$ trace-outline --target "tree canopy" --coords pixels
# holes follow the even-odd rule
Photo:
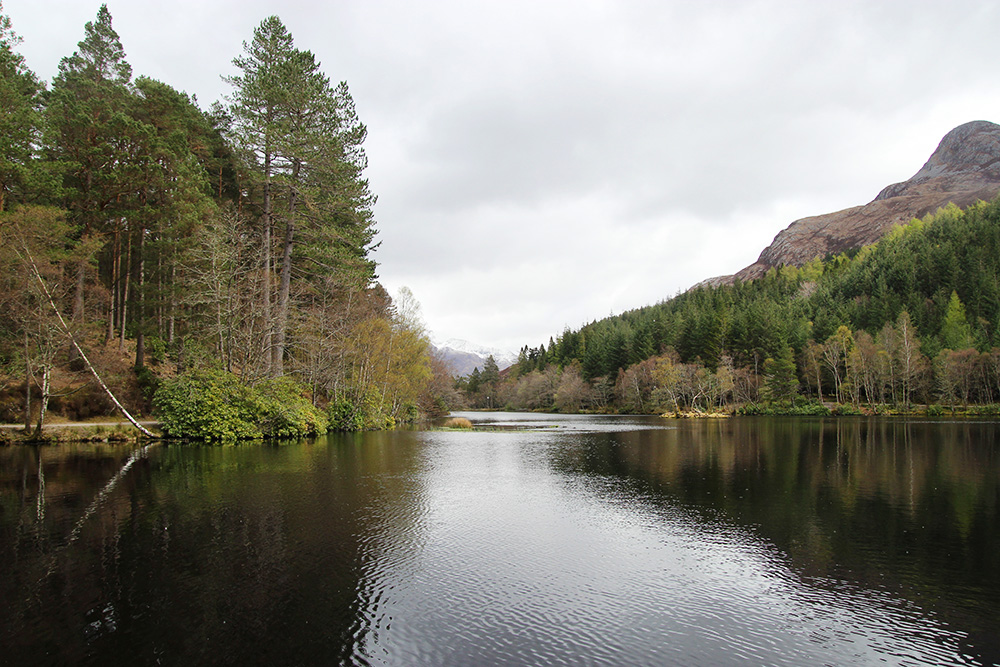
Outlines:
[[[38,279],[55,294],[55,307],[70,316],[74,335],[91,349],[119,392],[140,409],[149,410],[158,387],[163,393],[157,405],[184,415],[183,397],[235,383],[258,392],[301,395],[310,406],[336,411],[339,426],[378,427],[441,408],[441,401],[429,395],[431,359],[422,324],[401,315],[375,278],[375,198],[365,177],[367,132],[345,81],[333,84],[312,52],[298,48],[278,16],[265,17],[233,61],[236,68],[227,102],[203,111],[187,94],[133,71],[107,5],[102,5],[47,89],[25,65],[9,18],[0,10],[0,165],[0,231],[9,250],[34,249],[44,264]],[[64,408],[73,417],[93,407],[71,350],[46,323],[52,312],[23,286],[27,275],[12,255],[0,268],[0,279],[13,290],[0,301],[0,358],[4,392],[21,392],[25,415],[35,414],[54,395],[48,379],[75,390],[79,405]],[[259,424],[252,428],[207,429],[205,433],[279,433]]]

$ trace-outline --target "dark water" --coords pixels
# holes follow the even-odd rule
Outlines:
[[[336,664],[457,665],[521,664],[846,665],[993,664],[1000,659],[999,423],[866,420],[741,419],[676,423],[658,419],[476,414],[496,429],[482,432],[413,431],[339,436],[281,446],[72,446],[0,449],[0,664]]]

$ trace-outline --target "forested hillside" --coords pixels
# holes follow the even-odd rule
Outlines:
[[[941,404],[951,407],[1000,401],[1000,202],[976,204],[964,211],[954,206],[894,229],[878,243],[857,252],[816,259],[802,267],[773,268],[761,279],[729,286],[702,286],[655,305],[588,324],[536,348],[524,348],[510,378],[489,388],[493,398],[513,407],[570,410],[584,408],[644,412],[678,409],[704,410],[782,402],[788,409],[815,398],[843,405],[840,410],[904,408],[915,402]],[[471,400],[482,401],[481,391]]]
[[[0,7],[0,314],[0,420],[42,421],[49,407],[75,419],[109,411],[112,406],[71,344],[60,315],[96,370],[130,409],[148,414],[157,405],[170,433],[217,436],[303,433],[326,429],[328,416],[341,428],[377,428],[437,407],[431,392],[432,362],[412,294],[394,302],[375,280],[373,195],[366,180],[365,129],[346,83],[332,83],[311,52],[299,49],[278,17],[266,18],[235,54],[229,99],[204,111],[186,94],[144,76],[134,76],[106,5],[102,7],[49,86],[38,80],[17,51],[18,38]],[[206,395],[233,410],[230,421],[209,411]]]

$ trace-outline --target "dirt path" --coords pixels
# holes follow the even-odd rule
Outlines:
[[[59,428],[106,427],[112,427],[123,426],[129,428],[134,428],[130,422],[123,420],[121,421],[89,422],[73,422],[49,423],[44,425],[43,430]],[[23,424],[0,424],[0,429],[16,429],[23,430],[24,426]],[[140,421],[139,423],[147,428],[155,427],[159,427],[159,422],[155,421]]]

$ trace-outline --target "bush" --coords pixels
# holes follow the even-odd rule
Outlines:
[[[788,401],[779,401],[760,404],[751,403],[744,405],[737,413],[746,416],[760,415],[769,416],[828,416],[832,414],[829,408],[817,401],[804,402],[793,405]]]
[[[351,403],[346,400],[342,399],[331,402],[327,408],[327,414],[330,430],[352,432],[363,430],[364,426],[363,414]]]
[[[261,431],[266,437],[285,438],[322,434],[327,432],[329,422],[326,415],[316,408],[303,394],[301,387],[289,377],[282,377],[264,381],[252,389],[250,396],[252,404],[251,408]]]
[[[804,416],[828,416],[832,414],[830,409],[818,401],[811,401],[795,407],[793,414]]]
[[[279,378],[265,381],[255,387],[244,386],[235,375],[221,371],[193,371],[163,382],[155,394],[153,401],[164,432],[172,437],[227,441],[267,437],[282,438],[300,437],[326,432],[328,423],[325,415],[314,407],[303,395],[299,386],[289,378]]]
[[[174,437],[227,441],[263,437],[262,431],[248,417],[251,413],[249,391],[233,374],[218,371],[193,371],[171,379],[164,380],[154,394],[153,403],[165,434]]]
[[[159,385],[160,380],[156,374],[146,366],[136,370],[136,378],[138,386],[145,400],[151,400],[155,392]]]
[[[398,421],[407,424],[413,424],[419,421],[421,417],[420,411],[417,405],[413,403],[408,403],[403,406],[401,415]]]
[[[969,406],[968,410],[968,414],[978,416],[993,416],[1000,415],[1000,405],[996,404],[988,404],[984,405],[977,405]]]
[[[150,362],[157,365],[161,364],[166,360],[167,352],[167,343],[161,338],[154,336],[150,336],[145,339],[146,353]]]
[[[380,394],[374,387],[368,387],[361,396],[353,401],[344,396],[330,403],[327,410],[327,415],[331,430],[343,431],[386,430],[394,428],[396,424],[395,418],[384,410]]]

